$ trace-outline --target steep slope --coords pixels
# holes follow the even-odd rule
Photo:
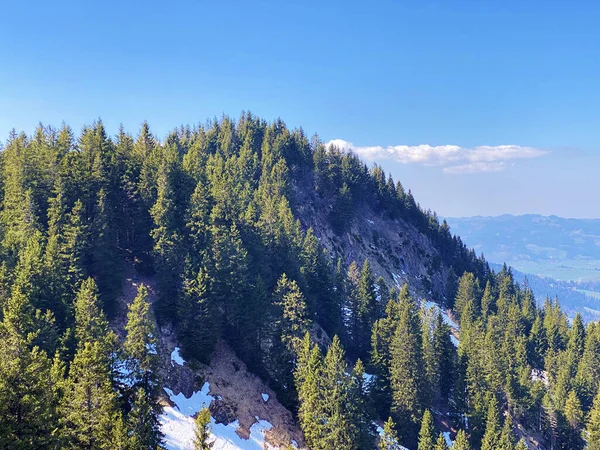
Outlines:
[[[161,418],[161,428],[167,450],[186,450],[192,448],[195,428],[194,417],[204,406],[210,409],[212,422],[213,450],[249,449],[254,450],[287,448],[291,445],[299,449],[305,448],[301,431],[292,415],[277,399],[276,394],[255,375],[248,372],[246,366],[224,341],[219,342],[208,365],[196,362],[188,363],[180,355],[177,341],[171,326],[157,327],[159,331],[157,350],[160,360],[160,376],[162,383],[161,403],[164,409]],[[122,295],[118,299],[118,312],[110,324],[120,339],[124,338],[124,330],[127,307],[135,298],[139,286],[144,285],[148,290],[148,301],[153,304],[158,297],[156,278],[139,274],[132,265],[125,265],[126,269]]]

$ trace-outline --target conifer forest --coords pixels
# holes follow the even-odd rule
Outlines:
[[[238,119],[225,116],[198,125],[177,127],[163,139],[154,135],[148,124],[110,136],[100,119],[77,132],[65,124],[57,128],[40,125],[31,136],[13,130],[0,152],[0,449],[72,449],[143,450],[168,448],[161,416],[169,398],[165,390],[170,377],[160,341],[166,336],[180,347],[181,356],[191,368],[208,367],[223,342],[290,412],[304,439],[295,446],[317,450],[445,450],[453,450],[600,449],[600,325],[580,319],[569,320],[555,299],[535,298],[527,283],[517,283],[509,266],[495,272],[432,212],[421,207],[410,191],[376,165],[368,166],[358,157],[276,120],[270,123],[245,111]],[[211,413],[205,408],[194,417],[197,428],[192,448],[211,449]],[[410,264],[424,269],[417,282],[397,282],[402,251],[418,247]],[[356,233],[357,224],[368,228],[374,218],[389,225],[383,232]],[[156,290],[142,282],[126,297],[126,277],[155,281]],[[384,231],[398,235],[403,233],[392,246]]]

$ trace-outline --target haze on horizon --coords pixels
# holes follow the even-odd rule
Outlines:
[[[600,8],[595,2],[510,2],[461,2],[424,1],[416,4],[344,2],[283,4],[229,2],[217,4],[183,1],[176,7],[152,0],[143,6],[108,1],[103,9],[73,1],[34,2],[26,9],[13,1],[4,6],[0,26],[0,140],[5,141],[12,127],[30,134],[39,122],[58,127],[64,121],[78,128],[101,117],[110,132],[116,133],[119,123],[133,130],[145,119],[160,139],[179,124],[194,124],[224,113],[236,117],[244,109],[271,120],[280,117],[292,127],[302,126],[308,135],[319,133],[320,139],[353,150],[369,162],[376,162],[413,192],[420,205],[448,217],[535,213],[580,218],[600,218],[600,208],[595,193],[600,191],[600,137],[596,131],[600,110],[600,86],[598,82],[600,31],[595,24]]]

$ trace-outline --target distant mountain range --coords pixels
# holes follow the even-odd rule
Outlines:
[[[503,215],[495,217],[446,218],[454,234],[460,235],[467,245],[474,248],[479,253],[483,253],[489,262],[500,263],[505,262],[520,271],[566,281],[600,281],[600,219],[566,219],[555,216],[527,215],[519,216]]]
[[[499,269],[501,264],[505,262],[514,268],[515,279],[522,283],[526,277],[540,303],[547,297],[558,297],[563,308],[572,318],[579,311],[586,320],[600,320],[600,219],[568,219],[555,216],[527,215],[519,216],[503,215],[494,217],[446,218],[453,233],[459,235],[468,246],[483,254],[494,269]]]

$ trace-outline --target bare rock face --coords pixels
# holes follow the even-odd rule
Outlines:
[[[211,404],[209,409],[213,418],[217,424],[222,424],[227,425],[232,422],[236,420],[237,415],[235,409],[231,406],[226,403],[221,399],[215,399]]]

